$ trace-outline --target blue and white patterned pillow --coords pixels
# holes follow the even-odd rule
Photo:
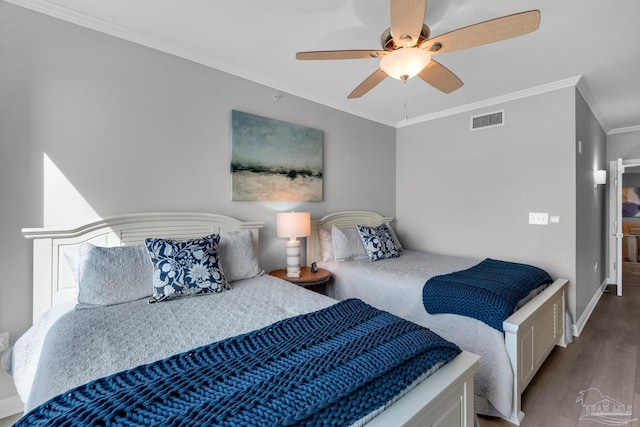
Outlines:
[[[217,292],[230,289],[219,264],[218,245],[220,238],[220,234],[214,234],[200,238],[184,241],[179,241],[155,238],[148,238],[144,241],[154,268],[153,277],[154,294],[150,301],[151,303],[173,298],[193,295],[202,293]]]
[[[394,243],[390,232],[386,224],[381,224],[380,226],[376,227],[357,225],[358,232],[371,262],[383,259],[394,258],[400,256],[399,252]]]

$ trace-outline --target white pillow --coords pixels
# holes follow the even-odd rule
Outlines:
[[[334,260],[334,250],[333,245],[332,234],[329,230],[319,229],[318,230],[319,241],[322,253],[322,257],[323,261],[329,261]]]
[[[341,261],[357,259],[367,259],[368,257],[367,253],[363,245],[358,231],[355,227],[342,229],[334,225],[332,227],[332,236],[335,261]]]
[[[240,231],[230,232],[221,234],[220,241],[218,245],[218,251],[220,259],[220,265],[228,282],[251,278],[265,274],[259,265],[254,248],[253,239],[253,233],[249,230],[242,230]]]
[[[80,246],[78,268],[78,284],[79,288],[77,308],[88,308],[98,306],[105,306],[123,303],[151,296],[153,292],[153,268],[148,256],[146,248],[142,246],[99,247],[89,243],[85,243]]]

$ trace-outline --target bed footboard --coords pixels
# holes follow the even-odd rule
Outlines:
[[[503,327],[505,331],[505,344],[513,370],[514,376],[513,410],[509,421],[517,425],[522,421],[524,414],[521,409],[521,395],[555,345],[566,346],[565,337],[565,292],[568,281],[564,279],[558,279],[539,295],[503,322]]]
[[[475,415],[474,408],[474,375],[479,366],[480,356],[467,352],[463,352],[454,359],[439,369],[428,378],[367,424],[372,427],[401,426],[405,427],[414,426],[470,427],[474,426]],[[457,378],[453,382],[451,378]]]

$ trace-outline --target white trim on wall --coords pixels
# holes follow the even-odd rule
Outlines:
[[[139,32],[133,31],[103,20],[94,18],[47,1],[37,0],[5,0],[6,2],[80,26],[122,39],[209,67],[280,91],[290,93],[310,101],[354,115],[365,119],[374,121],[388,126],[395,127],[395,123],[376,120],[366,116],[355,110],[343,107],[323,99],[311,96],[298,88],[291,87],[275,82],[260,75],[233,66],[227,63],[223,63],[209,56],[201,54],[189,49],[166,42]]]
[[[108,22],[81,14],[58,5],[40,0],[4,0],[10,3],[69,22],[126,40],[182,58],[276,89],[298,95],[311,101],[367,119],[374,120],[350,109],[345,109],[325,100],[311,97],[297,89],[283,86],[254,73],[249,73],[205,55],[200,54],[188,49],[165,42],[141,33],[130,30]],[[640,125],[625,128],[609,129],[594,98],[580,75],[554,82],[465,105],[397,122],[377,122],[398,128],[477,109],[485,108],[490,106],[571,86],[576,86],[583,96],[607,135],[612,134],[640,131]]]
[[[111,23],[84,15],[52,3],[39,0],[4,0],[10,3],[72,23],[126,40],[179,57],[267,86],[303,97],[311,101],[367,119],[374,120],[350,109],[345,109],[327,101],[309,96],[294,88],[288,87],[283,87],[275,82],[253,73],[249,73],[227,64],[185,48],[161,41],[153,37],[118,26]],[[570,78],[507,94],[497,97],[413,118],[405,121],[380,123],[398,128],[477,109],[485,108],[490,106],[571,86],[576,86],[583,96],[599,122],[607,134],[625,133],[640,130],[640,125],[626,128],[608,129],[595,99],[583,81],[582,76],[575,76]]]
[[[579,319],[576,320],[572,325],[572,334],[577,337],[579,337],[592,313],[601,297],[604,292],[609,280],[606,277],[593,296],[589,303],[588,303]]]
[[[582,76],[576,76],[570,78],[520,91],[515,92],[469,104],[410,119],[406,121],[399,121],[396,125],[397,128],[409,126],[415,124],[429,121],[477,109],[481,109],[515,100],[529,97],[569,87],[573,87],[577,85]]]
[[[634,132],[640,132],[640,125],[636,126],[632,126],[623,128],[619,128],[613,129],[608,132],[607,131],[607,135],[611,135],[627,133]]]

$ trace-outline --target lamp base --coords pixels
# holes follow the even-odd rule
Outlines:
[[[300,278],[300,242],[294,238],[286,242],[287,277],[294,278]]]
[[[298,269],[298,271],[289,271],[288,269],[287,273],[287,277],[292,278],[299,278],[301,277],[301,273]]]

